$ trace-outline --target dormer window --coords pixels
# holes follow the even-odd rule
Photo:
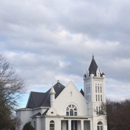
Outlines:
[[[66,109],[66,116],[77,116],[77,110],[76,106],[71,104],[72,105],[69,105]]]

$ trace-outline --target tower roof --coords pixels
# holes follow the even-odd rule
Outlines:
[[[53,85],[50,91],[50,94],[56,94],[55,89],[54,91]]]
[[[90,75],[90,74],[94,74],[96,77],[96,72],[98,67],[95,61],[94,56],[92,56],[92,60],[90,65],[89,68],[89,77]]]

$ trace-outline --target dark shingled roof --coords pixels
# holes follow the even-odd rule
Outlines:
[[[50,107],[50,88],[46,93],[36,92],[32,92],[30,93],[30,97],[28,102],[26,108],[34,108],[42,106],[46,107]],[[53,86],[53,87],[56,93],[55,98],[59,97],[58,96],[62,91],[65,87],[65,86],[58,82]]]
[[[80,92],[84,97],[84,92],[81,88]]]
[[[41,113],[39,111],[38,113],[32,116],[31,118],[35,118],[37,116],[41,116]]]
[[[89,67],[89,77],[90,75],[90,74],[94,74],[94,76],[96,76],[96,72],[98,67],[94,59],[94,55],[91,62],[91,63]]]
[[[49,109],[48,109],[41,115],[46,115],[46,113],[47,113]]]
[[[28,100],[27,108],[34,108],[39,106],[42,101],[46,96],[46,93],[36,92],[31,92],[30,95],[29,102]]]

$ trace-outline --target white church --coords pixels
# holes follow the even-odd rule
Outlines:
[[[58,82],[46,92],[31,92],[27,103],[26,108],[22,108],[15,111],[17,116],[21,121],[22,122],[20,126],[15,129],[18,130],[22,130],[25,124],[31,121],[31,125],[36,129],[34,130],[107,130],[106,116],[100,115],[97,113],[101,110],[101,106],[100,106],[102,102],[106,102],[105,85],[105,77],[104,73],[101,72],[97,65],[93,56],[92,60],[90,64],[89,68],[83,78],[84,82],[84,92],[83,90],[79,91],[76,87],[73,82],[70,81],[67,86],[62,85],[60,82]]]

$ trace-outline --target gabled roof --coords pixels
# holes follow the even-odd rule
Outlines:
[[[89,77],[90,75],[90,74],[94,74],[94,76],[96,76],[96,72],[98,67],[95,61],[95,60],[93,55],[91,63],[89,67]]]
[[[65,87],[65,86],[58,82],[53,86],[53,87],[55,91],[56,95],[55,93],[55,98],[59,97],[58,96]],[[50,106],[50,90],[52,89],[50,89],[45,93],[47,94],[45,98],[42,102],[40,106]]]
[[[36,92],[31,92],[30,95],[29,100],[26,107],[29,108],[35,108],[39,106],[42,101],[42,98],[43,100],[46,96],[46,93]]]
[[[50,107],[50,88],[46,93],[36,92],[31,92],[30,95],[29,100],[27,104],[26,108],[34,108],[42,106],[46,107]],[[53,86],[53,87],[55,91],[56,95],[55,93],[55,98],[59,97],[58,96],[65,87],[65,86],[58,82]]]

